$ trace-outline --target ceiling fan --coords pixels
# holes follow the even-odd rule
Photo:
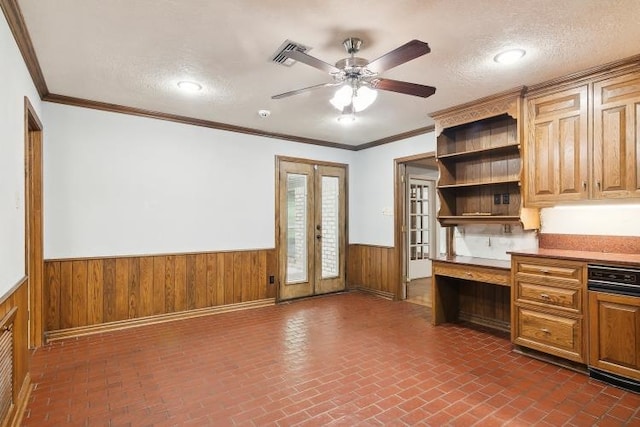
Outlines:
[[[344,39],[343,46],[350,56],[336,62],[335,66],[307,54],[302,49],[296,48],[282,52],[283,56],[329,73],[332,77],[333,81],[287,92],[272,96],[272,99],[279,99],[322,88],[341,86],[331,101],[334,106],[345,114],[350,114],[363,110],[372,103],[377,95],[376,89],[427,98],[435,93],[435,87],[402,81],[380,78],[380,73],[429,53],[430,49],[427,43],[417,40],[413,40],[393,50],[370,62],[366,59],[354,56],[359,52],[363,40],[355,37]]]

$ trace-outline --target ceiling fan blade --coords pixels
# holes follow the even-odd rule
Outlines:
[[[283,52],[283,55],[294,60],[304,63],[313,67],[329,73],[335,73],[340,71],[339,69],[332,65],[300,51],[293,49],[295,50],[287,51]]]
[[[275,99],[279,99],[295,95],[309,91],[325,87],[329,87],[336,86],[342,84],[342,82],[330,82],[328,83],[324,83],[316,85],[295,90],[275,95],[270,98]]]
[[[430,52],[430,49],[427,43],[417,40],[413,40],[405,44],[372,61],[367,65],[367,69],[375,73],[380,73],[424,55]]]
[[[413,83],[389,79],[375,79],[370,82],[371,86],[377,89],[389,91],[426,98],[434,94],[436,91],[435,87]]]

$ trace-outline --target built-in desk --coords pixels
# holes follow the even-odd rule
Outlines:
[[[478,318],[485,317],[487,321],[478,322],[489,326],[493,326],[503,330],[508,327],[511,278],[511,266],[510,261],[497,260],[473,257],[455,256],[433,258],[432,301],[432,321],[433,325],[459,320],[460,315],[460,305],[471,306],[475,305],[474,297],[478,299]],[[481,286],[479,290],[469,290],[461,288],[461,280],[483,284],[496,285],[496,286]],[[490,319],[495,313],[499,316],[493,324]],[[482,312],[489,313],[483,317]],[[491,289],[499,286],[501,289]],[[501,313],[504,309],[507,313]]]

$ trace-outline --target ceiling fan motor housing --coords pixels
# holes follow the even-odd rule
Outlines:
[[[359,38],[355,37],[351,37],[346,39],[343,41],[343,46],[344,46],[347,53],[352,54],[352,55],[356,53],[360,50],[362,44],[362,40]]]

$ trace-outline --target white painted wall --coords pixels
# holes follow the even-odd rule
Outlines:
[[[353,162],[350,179],[350,243],[390,246],[394,246],[394,159],[419,154],[435,151],[435,142],[434,131],[415,137],[357,152]]]
[[[507,251],[522,249],[530,249],[538,247],[538,239],[536,231],[524,231],[521,226],[512,225],[509,231],[505,231],[505,226],[497,224],[464,225],[456,227],[454,233],[454,241],[455,251],[457,255],[468,256],[502,260],[510,260],[510,256]]]
[[[0,62],[0,298],[25,275],[25,214],[24,191],[24,97],[27,96],[42,120],[39,97],[3,14],[0,14]]]
[[[354,152],[216,130],[139,117],[48,103],[43,104],[47,127],[45,138],[45,258],[55,258],[268,248],[274,247],[275,181],[275,155],[283,155],[352,164]]]
[[[602,235],[633,236],[640,236],[640,204],[617,203],[613,202],[607,205],[577,206],[560,206],[542,209],[541,214],[541,229],[542,233],[565,234]]]

